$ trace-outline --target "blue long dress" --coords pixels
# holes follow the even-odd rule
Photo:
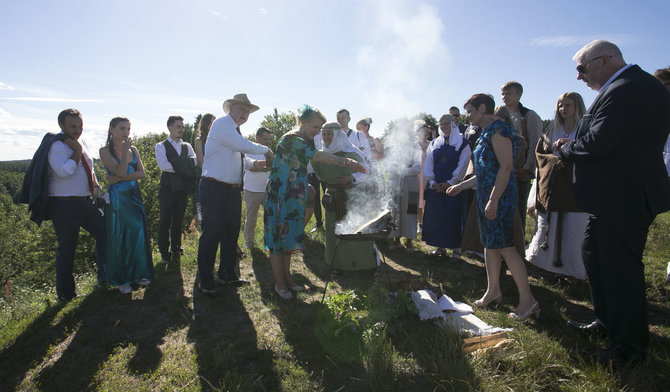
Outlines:
[[[108,188],[110,201],[105,208],[105,215],[107,250],[107,272],[109,284],[116,286],[141,282],[148,282],[153,279],[154,271],[148,233],[146,229],[145,211],[142,203],[140,190],[138,182],[134,180],[115,183]],[[137,158],[133,151],[133,157],[128,166],[127,175],[135,172],[137,168]],[[119,163],[119,158],[113,158]]]
[[[513,160],[517,150],[517,139],[516,134],[512,126],[500,120],[494,120],[481,134],[474,155],[474,159],[477,187],[478,216],[481,242],[486,249],[500,249],[514,246],[514,234],[513,230],[514,216],[517,208],[518,194],[514,169],[510,174],[507,185],[499,200],[496,219],[492,220],[487,219],[485,215],[485,208],[488,201],[498,173],[500,166],[492,145],[491,139],[496,130],[502,136],[511,139],[513,150]]]
[[[454,196],[448,196],[443,192],[439,193],[428,187],[424,197],[426,202],[423,220],[423,229],[422,240],[429,245],[444,248],[460,248],[464,230],[467,204],[465,192]],[[464,149],[470,145],[464,140],[457,151],[446,139],[444,144],[432,151],[434,179],[437,184],[450,180],[459,163],[459,159]],[[432,141],[434,145],[439,138]]]

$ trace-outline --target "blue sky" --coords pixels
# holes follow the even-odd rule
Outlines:
[[[499,86],[509,80],[519,80],[524,86],[523,104],[537,111],[543,119],[552,118],[557,97],[563,92],[578,91],[589,105],[596,95],[577,80],[572,55],[589,40],[609,39],[621,47],[626,62],[636,63],[649,72],[670,65],[670,0],[612,1],[522,1],[354,0],[221,1],[207,0],[173,1],[139,0],[89,1],[3,0],[0,5],[0,135],[5,141],[0,160],[29,159],[46,131],[58,132],[56,118],[61,109],[73,107],[82,111],[87,142],[94,152],[105,140],[109,120],[119,114],[130,118],[134,135],[163,132],[168,115],[181,114],[190,123],[199,112],[223,116],[222,101],[244,91],[260,108],[241,129],[245,135],[253,133],[264,116],[276,108],[280,111],[295,111],[303,102],[320,108],[331,122],[339,108],[349,108],[353,123],[365,116],[373,117],[371,134],[380,136],[387,121],[425,111],[437,117],[453,105],[460,107],[473,92],[492,93],[500,105]]]

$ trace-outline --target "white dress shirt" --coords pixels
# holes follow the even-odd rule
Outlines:
[[[347,129],[349,130],[341,130],[346,134],[348,134],[348,137],[351,143],[362,151],[367,161],[371,161],[371,151],[369,143],[364,133],[356,130]]]
[[[162,142],[155,144],[155,155],[158,166],[160,170],[166,172],[175,173],[175,171],[170,163],[167,158],[166,153],[165,147]],[[181,139],[177,142],[170,137],[167,139],[176,151],[177,155],[181,155],[182,147],[185,144],[187,147],[187,151],[188,157],[193,158],[195,163],[197,166],[197,159],[194,151],[192,147],[189,143],[185,142]]]
[[[242,179],[242,160],[241,153],[250,154],[263,155],[269,151],[268,147],[249,141],[239,134],[237,130],[237,126],[231,117],[229,115],[216,119],[212,125],[205,146],[205,153],[202,174],[203,177],[208,177],[231,184],[240,184]]]
[[[48,168],[48,195],[60,197],[79,196],[87,196],[91,195],[86,171],[81,161],[76,163],[69,157],[73,154],[73,150],[61,141],[56,141],[52,145],[49,151],[48,156],[49,167]],[[93,160],[90,157],[86,144],[80,137],[79,142],[82,146],[82,159],[86,159],[94,176]]]
[[[244,161],[245,172],[244,177],[244,190],[251,192],[266,192],[266,184],[270,174],[270,170],[262,171],[250,171],[256,161],[265,161],[265,155],[249,154],[245,154]]]

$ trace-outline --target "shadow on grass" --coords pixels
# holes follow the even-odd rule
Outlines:
[[[90,390],[96,387],[95,375],[116,348],[132,345],[137,348],[128,363],[130,373],[148,374],[156,370],[161,361],[162,354],[158,347],[168,331],[185,326],[190,318],[190,313],[184,305],[185,301],[179,262],[174,262],[166,268],[163,264],[157,266],[154,282],[138,295],[144,295],[141,299],[121,294],[115,289],[96,289],[81,299],[77,299],[64,308],[60,305],[50,306],[32,323],[14,343],[0,354],[0,365],[5,376],[3,388],[16,389],[24,378],[32,379],[45,390]]]
[[[148,374],[156,370],[161,362],[162,355],[159,347],[168,331],[184,327],[190,318],[189,312],[184,305],[184,296],[180,262],[175,261],[167,266],[161,264],[157,265],[153,283],[146,288],[141,299],[134,299],[129,295],[124,295],[115,290],[96,291],[84,299],[72,314],[77,330],[73,339],[52,365],[47,367],[39,374],[38,382],[46,390],[85,390],[92,389],[96,383],[95,375],[104,363],[117,347],[135,346],[134,354],[127,364],[131,373]]]

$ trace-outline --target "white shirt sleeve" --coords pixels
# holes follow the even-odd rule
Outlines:
[[[218,143],[228,148],[233,151],[237,151],[246,154],[263,155],[269,150],[268,147],[249,141],[242,136],[232,127],[223,126],[225,123],[217,123],[215,122],[212,127],[220,124],[222,127],[221,131],[217,132],[210,132],[208,139],[211,138]]]
[[[466,140],[462,140],[466,145],[461,152],[458,163],[457,167],[452,173],[452,178],[447,181],[450,185],[455,185],[461,182],[465,176],[470,160],[471,152],[470,147]]]
[[[78,165],[70,158],[73,152],[67,145],[60,141],[57,141],[52,144],[48,154],[48,162],[55,175],[59,177],[65,177],[73,175]]]
[[[364,180],[369,174],[370,170],[369,165],[365,160],[361,162],[358,162],[366,169],[366,173],[356,172],[354,172],[351,174],[354,179],[354,182],[357,183]]]
[[[158,166],[160,170],[166,172],[175,173],[175,171],[170,163],[167,158],[166,154],[165,147],[162,142],[155,144],[155,155]],[[192,151],[192,148],[189,150]]]
[[[360,144],[362,148],[362,150],[367,160],[370,161],[371,159],[371,150],[370,145],[368,140],[362,132],[358,132],[358,136],[360,139]]]

